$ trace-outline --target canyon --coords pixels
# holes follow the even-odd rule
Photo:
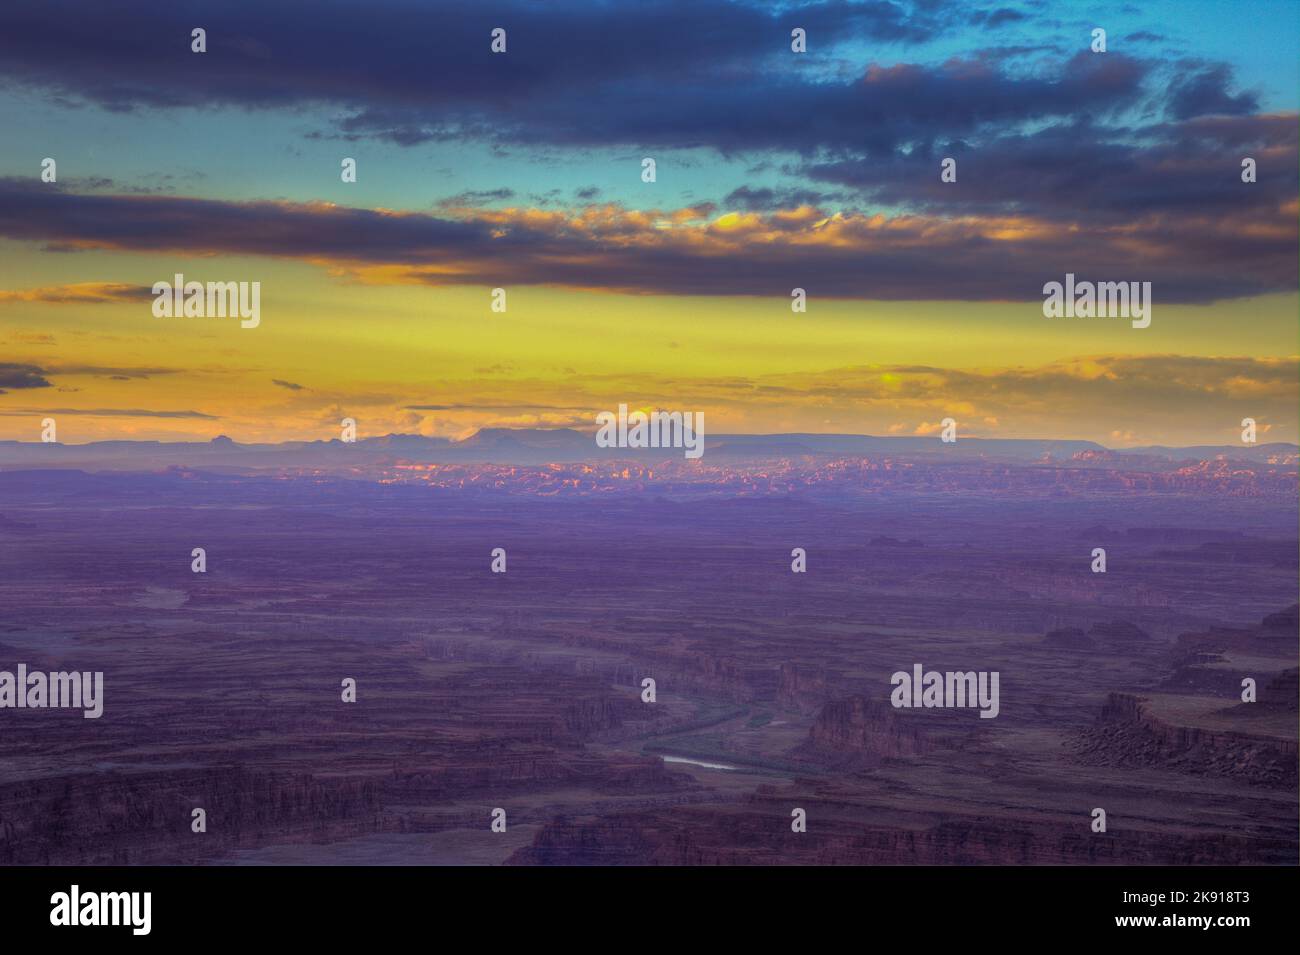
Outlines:
[[[0,469],[0,667],[104,672],[103,715],[92,721],[71,710],[0,710],[0,864],[252,864],[1295,864],[1296,856],[1297,497],[1294,461],[1235,462],[1225,471],[1164,454],[1115,470],[1072,459],[944,462],[835,454],[658,464],[429,464],[397,455],[364,467]],[[919,661],[931,670],[999,672],[1000,712],[890,706],[891,675]],[[1092,546],[1108,548],[1109,572],[1089,572]],[[808,549],[808,573],[789,572],[793,546]],[[492,574],[489,553],[507,549],[509,572]],[[191,572],[191,548],[206,548],[207,573]],[[1107,832],[1090,831],[1093,808],[1107,810]],[[490,831],[494,807],[508,812],[506,832]],[[1259,686],[1256,703],[1239,699],[1246,676]],[[356,680],[356,703],[341,700],[342,680]],[[806,811],[807,831],[791,831],[792,810]],[[656,680],[655,703],[640,697],[645,677]],[[206,811],[206,830],[191,828],[194,808]]]

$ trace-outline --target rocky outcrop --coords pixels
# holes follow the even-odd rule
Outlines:
[[[1258,701],[1261,706],[1270,706],[1281,701],[1295,701],[1295,690],[1289,690],[1283,668],[1294,661],[1298,632],[1297,607],[1293,605],[1285,610],[1265,617],[1257,627],[1244,629],[1212,627],[1200,632],[1184,633],[1178,636],[1172,648],[1173,673],[1161,684],[1161,690],[1233,698],[1240,697],[1243,679],[1250,676],[1261,688]],[[1275,687],[1266,686],[1266,681],[1282,679]]]
[[[1112,693],[1105,704],[1097,724],[1079,735],[1071,744],[1076,756],[1084,762],[1110,766],[1135,767],[1158,767],[1195,774],[1237,778],[1258,785],[1295,788],[1298,780],[1296,740],[1179,724],[1158,717],[1149,699],[1123,693]]]
[[[915,825],[880,825],[857,808],[808,805],[808,831],[792,833],[787,806],[753,805],[740,810],[709,807],[678,808],[670,812],[625,813],[606,816],[554,820],[539,831],[532,845],[515,853],[507,862],[516,865],[993,865],[1163,864],[1167,865],[1279,863],[1290,861],[1280,850],[1263,849],[1240,837],[1195,835],[1158,829],[1125,829],[1121,819],[1114,820],[1109,834],[1092,833],[1085,822],[1062,818],[1038,819],[979,818],[965,815],[936,820],[917,817]]]
[[[870,763],[880,759],[913,755],[930,750],[931,746],[919,729],[909,725],[887,704],[853,697],[827,703],[822,708],[810,730],[809,741],[802,753],[834,767],[856,763]]]
[[[1131,622],[1120,620],[1109,621],[1096,623],[1086,632],[1080,627],[1069,626],[1059,627],[1046,633],[1042,642],[1043,648],[1074,651],[1087,651],[1100,648],[1109,652],[1124,653],[1135,651],[1147,651],[1152,642],[1149,634]]]
[[[677,641],[668,641],[666,646],[645,645],[636,650],[637,663],[627,661],[627,646],[606,641],[598,635],[575,635],[569,639],[565,654],[530,652],[516,643],[491,640],[491,634],[476,634],[472,637],[449,637],[425,638],[422,645],[429,658],[442,661],[461,660],[498,665],[507,664],[582,674],[620,684],[639,687],[641,677],[652,674],[661,686],[713,695],[738,703],[771,700],[778,691],[777,675],[771,666],[751,664],[729,656],[679,645]]]
[[[44,778],[11,784],[0,791],[0,863],[96,865],[169,864],[210,860],[232,848],[278,842],[338,839],[373,829],[379,814],[379,786],[374,779],[320,778],[304,774],[265,774],[229,767],[220,769]],[[194,808],[206,811],[206,832],[192,831]]]
[[[1218,652],[1243,651],[1248,653],[1294,659],[1297,640],[1300,636],[1300,611],[1295,604],[1283,611],[1265,616],[1257,627],[1249,628],[1232,628],[1212,627],[1204,631],[1180,634],[1175,642],[1175,653],[1181,655],[1197,652]]]
[[[1277,633],[1294,639],[1300,631],[1300,604],[1294,604],[1285,610],[1278,613],[1268,615],[1261,621],[1261,630],[1271,635]]]
[[[1096,623],[1089,631],[1089,637],[1095,642],[1104,644],[1139,645],[1150,640],[1150,635],[1131,622],[1120,620]]]
[[[1082,629],[1073,627],[1054,630],[1046,634],[1043,641],[1044,645],[1055,649],[1074,650],[1086,650],[1095,649],[1096,643]]]
[[[1285,671],[1267,683],[1259,698],[1259,706],[1275,706],[1293,712],[1300,711],[1300,668],[1293,668]]]
[[[1226,665],[1228,660],[1220,654],[1203,651],[1197,651],[1181,656],[1173,671],[1160,685],[1161,691],[1228,697],[1235,696],[1240,692],[1243,673]]]
[[[297,842],[333,842],[376,832],[425,831],[479,825],[484,813],[449,813],[445,806],[478,794],[506,804],[515,794],[567,787],[610,796],[681,793],[692,786],[688,777],[667,771],[661,759],[649,757],[580,755],[564,757],[542,750],[529,754],[480,748],[459,753],[453,761],[425,768],[339,776],[250,771],[240,767],[49,777],[12,783],[0,788],[0,865],[78,865],[191,864],[219,859],[234,850]],[[206,832],[192,831],[194,808],[206,810]]]
[[[807,713],[814,712],[820,705],[834,694],[832,678],[824,670],[798,666],[792,663],[783,663],[780,668],[777,701],[781,705]]]

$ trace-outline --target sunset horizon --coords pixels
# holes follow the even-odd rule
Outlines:
[[[325,438],[348,416],[370,434],[408,432],[460,438],[482,427],[575,427],[616,401],[703,409],[718,432],[928,434],[950,416],[971,436],[1078,438],[1124,446],[1226,443],[1249,416],[1268,440],[1300,441],[1300,298],[1297,294],[1297,82],[1278,28],[1241,45],[1233,18],[1212,2],[1196,8],[1214,30],[1183,31],[1162,14],[1180,3],[1115,14],[1104,54],[1078,44],[1094,24],[1021,10],[963,20],[946,8],[810,7],[808,53],[791,53],[788,35],[800,9],[656,2],[634,13],[602,5],[549,12],[507,3],[514,28],[504,55],[477,40],[495,26],[464,9],[385,0],[412,28],[384,39],[386,58],[364,72],[350,58],[378,41],[365,13],[331,2],[307,25],[279,7],[237,2],[212,11],[202,54],[193,53],[189,15],[160,3],[111,12],[67,0],[61,44],[81,66],[58,74],[45,67],[41,22],[14,6],[0,14],[0,107],[10,133],[0,153],[0,439],[33,440],[44,417],[58,417],[65,440],[214,438],[271,441]],[[1099,283],[1148,281],[1153,312],[1145,328],[1117,318],[1045,317],[1044,287],[1069,275]],[[261,289],[260,321],[157,314],[155,286],[177,278],[200,283],[255,282]],[[113,29],[134,52],[97,53],[99,33]],[[1300,31],[1300,8],[1283,2],[1265,7]],[[644,44],[672,21],[671,57]],[[767,96],[772,113],[762,120],[748,104]]]

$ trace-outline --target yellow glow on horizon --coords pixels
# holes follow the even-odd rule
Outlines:
[[[480,286],[374,285],[306,263],[258,258],[172,257],[162,275],[139,256],[101,252],[78,257],[75,280],[58,272],[61,257],[29,254],[11,272],[0,318],[6,361],[41,368],[54,388],[9,388],[0,398],[0,438],[34,439],[42,409],[194,411],[214,419],[68,415],[59,435],[71,442],[119,436],[166,438],[228,434],[240,441],[335,437],[339,418],[350,413],[368,434],[407,430],[453,437],[483,426],[574,426],[621,402],[644,410],[694,408],[707,411],[711,431],[909,431],[959,405],[992,422],[990,431],[1060,437],[1109,434],[1114,424],[1085,408],[1034,409],[1035,417],[985,411],[989,400],[917,390],[921,369],[1038,369],[1068,360],[1078,375],[1106,374],[1088,355],[1294,356],[1296,295],[1199,306],[1157,306],[1150,329],[1132,330],[1126,322],[1045,320],[1040,303],[831,301],[809,289],[808,312],[792,314],[788,297],[697,297],[632,295],[523,286],[508,287],[508,312],[492,313],[489,288]],[[49,304],[29,300],[24,290],[77,283],[150,284],[176,271],[196,280],[254,279],[262,282],[262,322],[257,329],[241,329],[234,319],[154,319],[148,300],[108,304]],[[1231,386],[1242,396],[1271,394],[1269,386],[1244,379]],[[889,395],[876,394],[855,369],[875,369],[868,377]]]

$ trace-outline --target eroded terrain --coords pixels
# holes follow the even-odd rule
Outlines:
[[[1296,862],[1296,495],[1182,490],[1159,482],[1100,485],[1093,470],[1032,479],[1032,493],[979,486],[946,472],[827,492],[822,481],[762,493],[667,494],[654,486],[549,498],[328,475],[225,475],[175,469],[146,474],[0,472],[0,666],[104,671],[104,716],[93,721],[72,710],[0,710],[0,861],[7,863],[766,863],[1292,863]],[[893,709],[889,676],[919,663],[928,669],[1000,672],[1000,715],[981,720],[973,709]],[[1090,551],[1107,547],[1108,573],[1090,573]],[[790,573],[791,548],[807,549],[808,573]],[[508,573],[489,572],[492,548],[508,550]],[[206,548],[208,572],[191,573],[190,551]],[[1256,680],[1258,702],[1241,703],[1241,679]],[[340,700],[342,679],[356,679],[357,703]],[[641,702],[641,680],[656,680],[657,702]],[[206,809],[207,832],[191,832],[193,808]],[[489,831],[495,807],[507,810],[506,832]],[[1095,807],[1107,810],[1107,832],[1090,831]],[[791,832],[792,809],[806,810],[807,832]]]

